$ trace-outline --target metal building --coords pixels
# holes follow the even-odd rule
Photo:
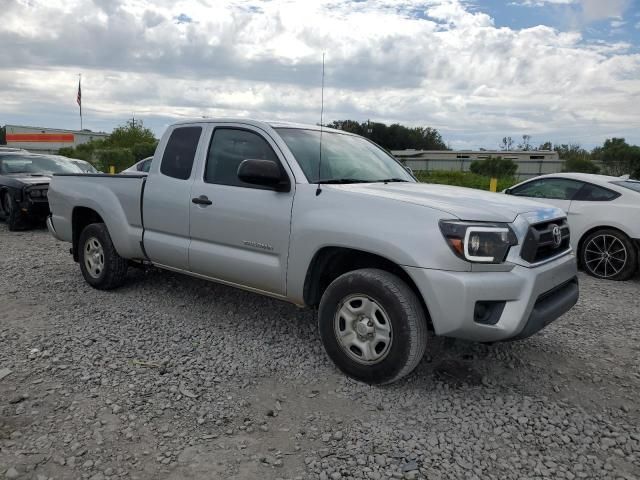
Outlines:
[[[471,162],[492,157],[500,157],[513,160],[518,165],[517,178],[522,180],[543,174],[561,172],[565,162],[560,159],[557,152],[548,150],[524,151],[509,151],[487,150],[472,151],[460,150],[456,151],[448,150],[417,150],[407,149],[405,150],[396,150],[391,152],[398,160],[415,171],[445,170],[452,171],[469,171]]]
[[[35,127],[11,125],[5,125],[7,147],[21,148],[36,153],[57,153],[60,148],[67,147],[74,147],[81,144],[108,136],[108,134],[103,132],[93,132],[89,130],[69,130]]]

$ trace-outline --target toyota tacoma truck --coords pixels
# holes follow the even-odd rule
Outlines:
[[[129,265],[149,265],[240,288],[318,310],[319,334],[328,355],[345,374],[370,384],[390,383],[410,373],[422,359],[429,334],[486,342],[527,338],[567,312],[578,300],[577,267],[565,214],[559,209],[527,200],[465,188],[420,183],[393,157],[366,138],[337,130],[295,124],[226,119],[208,119],[174,124],[163,134],[147,175],[54,175],[48,197],[52,214],[46,224],[55,238],[72,243],[71,251],[87,283],[98,289],[113,289],[123,283]]]

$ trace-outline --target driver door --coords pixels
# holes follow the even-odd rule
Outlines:
[[[278,295],[285,295],[291,216],[295,185],[285,162],[275,153],[279,150],[270,137],[259,129],[252,127],[215,126],[206,156],[204,171],[199,172],[191,190],[189,260],[191,271],[218,280]],[[237,176],[238,165],[245,159],[267,159],[279,163],[290,179],[291,190],[287,192],[277,191],[272,188],[244,183]]]

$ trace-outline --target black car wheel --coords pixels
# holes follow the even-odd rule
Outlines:
[[[9,231],[16,231],[18,228],[18,213],[16,204],[11,195],[8,191],[5,191],[2,197],[2,205],[1,212],[8,226]]]
[[[636,248],[630,239],[620,231],[608,229],[603,229],[591,233],[583,240],[580,255],[580,260],[583,267],[589,275],[599,278],[611,280],[626,280],[632,277],[637,270],[638,260]]]
[[[387,384],[395,381],[410,373],[421,360],[427,346],[427,323],[424,311],[419,299],[406,283],[393,274],[377,269],[361,269],[344,274],[331,283],[322,296],[318,314],[320,335],[327,354],[340,369],[352,378],[371,384]]]
[[[80,268],[85,280],[93,287],[100,290],[108,290],[116,288],[124,282],[128,266],[127,260],[119,256],[109,235],[107,227],[104,223],[95,223],[89,225],[81,232],[78,243]]]

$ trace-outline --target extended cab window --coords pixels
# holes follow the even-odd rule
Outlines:
[[[237,175],[238,168],[241,162],[246,159],[256,159],[271,160],[279,163],[277,156],[265,139],[253,132],[239,129],[223,128],[215,128],[208,155],[204,181],[208,183],[255,188],[262,188],[241,181]]]
[[[578,181],[560,178],[546,178],[531,181],[523,185],[513,188],[510,193],[513,195],[536,198],[571,200],[582,187],[583,183]]]
[[[174,129],[170,136],[162,158],[161,169],[162,174],[178,179],[185,180],[190,177],[197,147],[201,133],[201,127],[195,126],[189,127],[182,127]]]

